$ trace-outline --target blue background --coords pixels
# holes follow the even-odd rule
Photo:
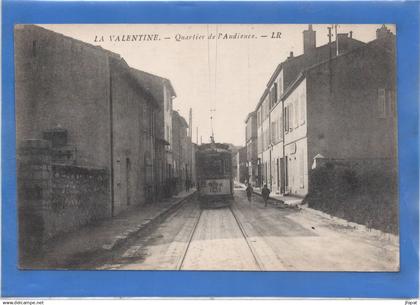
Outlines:
[[[419,2],[413,2],[282,2],[182,2],[153,3],[115,2],[75,2],[7,1],[3,2],[2,116],[2,296],[30,296],[34,297],[53,296],[236,296],[327,297],[384,297],[413,298],[418,296],[418,219],[418,197],[419,173],[418,155],[419,41]],[[401,269],[399,273],[302,272],[211,272],[117,271],[18,271],[17,266],[17,228],[15,154],[13,38],[13,27],[14,23],[306,23],[342,23],[397,23],[399,151],[400,195],[400,249]]]

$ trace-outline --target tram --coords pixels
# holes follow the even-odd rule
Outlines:
[[[198,187],[199,200],[202,208],[216,208],[230,206],[233,199],[232,153],[228,146],[228,145],[217,143],[213,142],[199,145],[196,154],[196,167]]]

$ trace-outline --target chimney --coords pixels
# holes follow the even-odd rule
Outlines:
[[[376,30],[376,38],[378,39],[385,38],[392,34],[390,30],[383,24],[382,27]]]
[[[336,55],[342,54],[348,50],[349,46],[347,39],[348,39],[349,35],[348,33],[337,33],[336,36]]]
[[[316,48],[316,31],[313,31],[312,26],[313,25],[309,25],[308,28],[308,30],[304,30],[303,33],[303,38],[304,54],[306,54]]]
[[[291,51],[289,57],[286,59],[290,59],[294,57],[293,51]]]
[[[349,38],[352,39],[353,31],[350,31],[349,34]]]

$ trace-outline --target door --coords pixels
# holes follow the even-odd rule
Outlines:
[[[280,163],[279,161],[280,167],[280,191],[283,195],[285,192],[285,179],[286,181],[285,172],[285,158],[280,158]]]
[[[130,205],[131,201],[131,199],[130,192],[131,194],[130,186],[131,178],[130,180],[131,172],[131,163],[129,158],[127,158],[126,161],[126,191],[127,205]]]
[[[288,166],[289,168],[288,160],[287,156],[283,159],[285,160],[284,165],[285,163],[284,174],[284,192],[286,193],[288,191],[289,185],[288,173],[289,171]]]
[[[277,191],[279,192],[281,191],[280,182],[280,173],[279,158],[276,158],[276,168],[277,184]]]

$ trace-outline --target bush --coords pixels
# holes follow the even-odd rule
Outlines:
[[[361,174],[350,168],[345,166],[337,166],[328,162],[326,165],[320,168],[313,170],[310,175],[310,186],[309,193],[306,199],[309,207],[320,210],[329,214],[354,222],[387,232],[397,234],[398,228],[397,180],[395,175],[385,172],[381,170],[367,171]]]

